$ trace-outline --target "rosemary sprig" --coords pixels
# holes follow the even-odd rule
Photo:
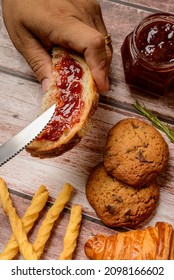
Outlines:
[[[134,105],[133,103],[133,106],[139,114],[143,115],[144,116],[149,119],[154,126],[166,134],[170,141],[174,143],[174,130],[173,130],[167,125],[166,125],[158,119],[159,118],[144,106],[142,106],[137,99]]]

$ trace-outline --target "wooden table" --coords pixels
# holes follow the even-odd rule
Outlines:
[[[110,74],[111,86],[109,92],[102,93],[100,97],[99,107],[93,118],[93,124],[90,131],[77,147],[61,156],[56,158],[40,160],[32,157],[24,150],[15,157],[0,168],[0,176],[6,181],[14,204],[20,217],[22,217],[38,187],[42,184],[46,185],[49,192],[49,203],[45,208],[34,228],[29,235],[29,241],[34,242],[39,227],[49,207],[54,201],[60,190],[65,182],[71,183],[74,187],[74,192],[72,198],[56,223],[52,232],[51,237],[47,243],[41,259],[57,259],[63,247],[63,238],[69,217],[69,210],[72,204],[81,204],[83,208],[83,219],[77,247],[73,259],[87,259],[84,252],[84,245],[88,238],[97,233],[104,233],[111,234],[118,230],[110,229],[102,224],[89,204],[85,195],[85,184],[89,174],[93,167],[102,160],[102,153],[108,131],[115,123],[122,119],[129,117],[140,117],[131,106],[137,99],[158,115],[165,122],[174,127],[173,117],[174,105],[174,96],[170,95],[160,97],[145,93],[137,89],[130,89],[125,82],[120,52],[120,48],[126,35],[132,31],[137,23],[146,16],[150,14],[162,11],[169,12],[174,12],[174,0],[161,1],[155,0],[116,0],[114,1],[100,0],[104,19],[107,26],[108,32],[112,34],[113,47],[114,51]],[[33,120],[37,116],[43,93],[40,85],[35,79],[31,70],[24,59],[17,51],[12,44],[3,23],[1,13],[0,18],[0,136],[0,145],[18,132]],[[169,145],[170,153],[170,158],[167,170],[160,178],[162,186],[161,185],[159,204],[151,217],[140,227],[145,227],[149,225],[153,225],[158,221],[163,221],[170,222],[174,227],[174,145],[163,135]],[[8,219],[0,206],[0,251],[2,251],[11,234],[11,229]],[[17,255],[17,259],[22,259],[21,255]]]

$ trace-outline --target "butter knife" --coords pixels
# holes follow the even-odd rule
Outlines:
[[[0,146],[0,166],[1,166],[18,154],[20,152],[28,145],[41,133],[51,120],[54,114],[56,106],[56,103],[49,108],[49,109],[39,116],[31,123],[22,130],[17,134],[6,142]]]

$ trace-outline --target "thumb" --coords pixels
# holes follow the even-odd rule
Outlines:
[[[105,41],[104,36],[99,31],[88,25],[82,22],[77,19],[71,19],[70,24],[67,20],[66,24],[66,28],[63,29],[62,32],[56,27],[56,22],[52,33],[51,42],[56,44],[60,44],[60,40],[64,46],[75,50],[80,53],[84,54],[85,59],[91,71],[97,86],[99,90],[103,91],[104,90],[108,90],[109,86],[108,74],[108,70],[110,62],[110,59],[108,59],[108,53],[106,49]],[[61,38],[59,37],[61,33]],[[111,58],[111,51],[110,56]]]
[[[37,39],[33,38],[31,39],[30,37],[30,40],[28,40],[27,44],[24,44],[24,48],[23,46],[20,50],[20,52],[24,57],[33,71],[37,79],[41,84],[44,92],[46,91],[48,86],[48,82],[52,72],[51,57],[47,51],[40,43]]]

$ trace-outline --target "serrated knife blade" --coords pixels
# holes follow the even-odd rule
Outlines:
[[[18,154],[20,152],[28,145],[41,133],[51,120],[54,114],[56,106],[56,104],[54,104],[46,111],[38,117],[31,123],[22,130],[17,134],[6,142],[0,146],[0,166],[1,166]]]

